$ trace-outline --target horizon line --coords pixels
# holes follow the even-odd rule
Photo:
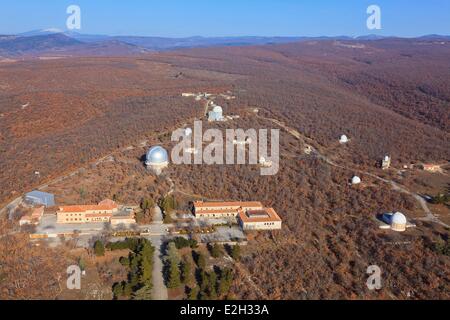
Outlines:
[[[430,36],[450,37],[450,34],[431,33],[411,36],[389,35],[384,35],[373,33],[354,35],[348,35],[344,34],[340,35],[319,35],[315,36],[299,35],[232,35],[210,36],[201,35],[179,36],[144,35],[138,35],[128,34],[124,35],[114,34],[90,33],[85,33],[78,31],[68,30],[64,30],[57,28],[44,28],[42,29],[38,29],[17,33],[0,33],[0,35],[9,36],[21,36],[28,33],[39,32],[47,32],[50,34],[69,34],[71,33],[83,36],[92,36],[115,37],[132,37],[155,38],[177,39],[200,38],[336,38],[343,37],[355,39],[362,37],[366,37],[370,36],[384,38],[395,38],[412,39]]]

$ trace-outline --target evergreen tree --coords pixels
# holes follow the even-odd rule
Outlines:
[[[239,261],[240,260],[240,256],[241,252],[240,247],[239,245],[235,245],[235,247],[234,245],[231,251],[231,256],[235,261]]]
[[[141,208],[144,212],[148,212],[149,211],[154,207],[154,203],[152,199],[143,199],[141,203]]]
[[[180,276],[179,265],[173,261],[171,261],[169,266],[169,270],[167,286],[169,288],[176,288],[180,287],[181,283]]]
[[[143,243],[141,247],[140,252],[145,260],[147,260],[150,262],[154,261],[153,260],[154,247],[147,241]]]
[[[133,291],[133,285],[129,283],[126,283],[123,288],[123,296],[128,298],[132,296],[131,295]]]
[[[176,210],[178,206],[177,202],[174,197],[175,196],[170,195],[166,197],[165,197],[160,200],[159,205],[163,211],[164,215],[164,223],[169,224],[167,223],[172,223],[171,213],[175,210]]]
[[[208,274],[209,280],[208,279],[209,284],[207,288],[207,292],[210,299],[215,300],[217,299],[217,289],[216,291],[217,283],[217,276],[215,272],[213,271]]]
[[[217,244],[214,244],[211,248],[211,256],[215,258],[218,258],[222,256],[223,254],[223,252],[220,245],[216,243]]]
[[[197,300],[199,295],[199,288],[197,287],[193,287],[195,288],[190,288],[188,293],[187,298],[189,300]]]
[[[103,242],[101,240],[97,240],[94,245],[94,252],[96,256],[104,256],[105,252],[105,248]]]
[[[130,260],[126,257],[121,257],[119,260],[119,261],[123,266],[128,267],[130,264]]]
[[[231,287],[234,277],[233,270],[229,268],[226,268],[220,271],[220,278],[218,286],[218,293],[221,297],[222,296],[228,293]]]
[[[191,273],[192,267],[190,262],[188,261],[184,261],[181,265],[181,279],[182,283],[186,284],[191,282],[192,278]]]
[[[150,260],[143,258],[141,262],[141,264],[139,270],[140,275],[139,282],[145,286],[151,287],[152,273],[152,265]]]
[[[85,261],[81,256],[78,261],[78,265],[83,272],[86,268],[86,264]]]
[[[206,261],[205,256],[201,253],[197,253],[196,251],[196,263],[199,269],[205,269],[206,267]]]
[[[201,270],[200,272],[199,279],[199,283],[201,291],[204,292],[207,288],[209,285],[209,278],[207,274],[204,270]]]
[[[150,286],[145,285],[133,293],[133,299],[136,300],[151,300],[152,296],[152,287]]]
[[[166,258],[165,256],[166,261],[175,262],[176,264],[180,264],[181,260],[181,258],[177,248],[176,247],[175,243],[171,242],[170,242],[168,246],[167,253]]]
[[[113,294],[115,299],[119,298],[123,296],[124,287],[124,283],[123,282],[121,283],[115,283],[113,286]]]

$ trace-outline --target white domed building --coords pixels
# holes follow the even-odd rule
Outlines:
[[[351,185],[358,185],[362,183],[362,181],[360,177],[356,176],[355,175],[352,179],[351,183],[353,184]]]
[[[212,122],[219,121],[224,121],[223,112],[223,111],[222,107],[218,106],[215,106],[212,111],[209,112],[209,116],[208,121]]]
[[[345,135],[342,135],[340,138],[339,142],[342,144],[345,144],[349,142],[349,138]]]
[[[161,173],[163,169],[167,168],[169,164],[169,159],[168,154],[166,150],[160,146],[155,146],[150,149],[147,153],[146,157],[146,161],[145,163],[148,168],[152,169],[155,173],[159,174]]]
[[[402,232],[406,230],[407,224],[407,220],[404,214],[400,213],[401,212],[396,212],[396,213],[392,215],[391,222],[391,229],[395,231]]]
[[[186,128],[185,131],[185,136],[187,137],[191,136],[193,132],[191,128]]]
[[[382,215],[382,221],[386,224],[379,227],[382,229],[390,229],[397,232],[403,232],[407,230],[407,228],[411,228],[416,226],[414,224],[408,223],[406,216],[402,213],[401,212],[398,212],[394,213],[386,213]]]

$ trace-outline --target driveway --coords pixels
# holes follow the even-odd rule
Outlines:
[[[161,253],[161,248],[163,243],[163,239],[167,234],[166,228],[168,227],[163,224],[163,216],[160,209],[157,205],[154,210],[154,223],[149,230],[152,235],[146,238],[151,241],[154,248],[155,246],[152,276],[153,287],[152,292],[152,296],[153,300],[168,300],[168,292],[164,282],[163,269],[163,265]]]

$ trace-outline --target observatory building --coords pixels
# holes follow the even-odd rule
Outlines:
[[[148,152],[146,156],[146,161],[145,163],[147,167],[151,169],[157,174],[161,174],[162,170],[168,167],[169,163],[169,160],[167,151],[163,148],[159,146],[156,146],[151,148]]]
[[[215,106],[212,111],[209,112],[208,122],[224,121],[223,112],[223,111],[222,107],[218,106]]]
[[[399,212],[395,212],[397,213],[386,213],[382,215],[381,220],[385,223],[379,227],[382,229],[390,229],[394,231],[400,232],[404,232],[408,228],[416,227],[415,225],[407,222],[407,219],[405,215]]]
[[[351,185],[358,185],[362,183],[362,181],[360,177],[356,176],[355,175],[352,179],[351,183],[353,184]]]
[[[249,202],[208,202],[198,201],[194,203],[194,213],[196,218],[205,219],[235,219],[243,230],[278,230],[282,228],[282,220],[273,208],[265,208],[262,203],[257,201]]]
[[[340,138],[339,142],[342,144],[345,144],[349,142],[349,140],[347,136],[346,135],[342,135]]]
[[[390,168],[391,164],[391,157],[387,155],[383,158],[381,165],[381,168],[384,170],[386,170]]]

